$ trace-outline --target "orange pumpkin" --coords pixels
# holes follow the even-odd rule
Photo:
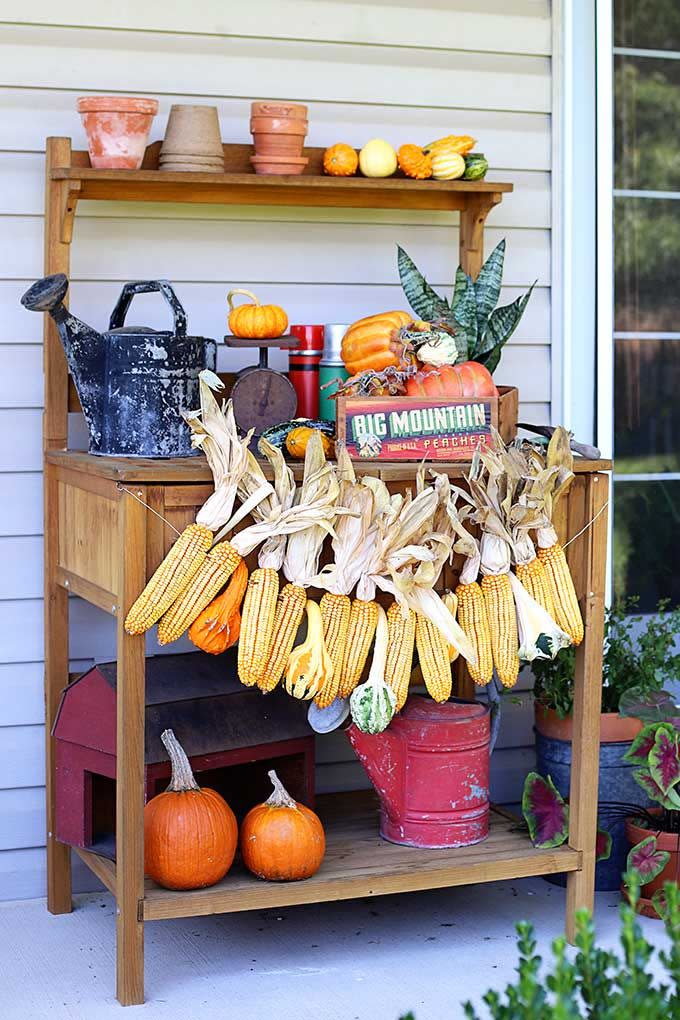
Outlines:
[[[403,144],[398,151],[398,163],[399,167],[406,176],[416,179],[425,179],[432,176],[432,162],[431,157],[427,154],[418,146],[414,144]]]
[[[256,877],[272,881],[289,881],[309,878],[319,869],[325,853],[325,834],[321,821],[313,811],[290,796],[273,770],[267,773],[275,789],[267,801],[252,808],[243,820],[240,838],[241,853],[245,865]]]
[[[413,317],[410,313],[399,311],[392,311],[378,314],[361,319],[351,325],[345,334],[342,342],[341,357],[351,377],[365,370],[381,371],[390,366],[399,367],[401,363],[400,353],[401,347],[397,340],[399,329],[412,321]]]
[[[350,176],[356,173],[359,163],[359,159],[355,150],[347,144],[343,143],[337,143],[326,149],[324,153],[323,162],[323,167],[326,174],[334,176]]]
[[[282,335],[288,327],[288,318],[286,312],[278,305],[261,305],[253,292],[243,289],[234,289],[229,292],[227,298],[230,311],[228,321],[230,330],[233,336],[241,338],[254,338],[259,339],[276,338]],[[245,295],[251,299],[251,303],[234,306],[233,299],[235,295]]]
[[[199,615],[189,629],[188,636],[197,647],[210,654],[220,654],[235,644],[239,637],[241,621],[240,607],[245,593],[248,579],[248,570],[244,561],[241,561],[235,570],[226,589],[211,602]]]
[[[445,398],[499,396],[490,372],[482,364],[472,361],[468,361],[457,365],[425,366],[406,381],[406,395]]]
[[[198,787],[187,757],[172,730],[166,730],[160,735],[172,765],[172,779],[167,791],[157,795],[146,804],[144,814],[144,841],[145,871],[156,883],[166,888],[179,890],[201,888],[215,884],[227,873],[233,861],[238,841],[238,826],[233,812],[224,799],[214,790]]]

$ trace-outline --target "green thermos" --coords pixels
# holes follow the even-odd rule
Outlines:
[[[342,338],[350,325],[333,323],[324,325],[324,343],[323,352],[319,365],[319,384],[320,388],[319,415],[322,420],[336,421],[336,403],[332,396],[337,391],[337,385],[330,385],[324,390],[323,385],[338,379],[344,380],[348,378],[349,374],[344,365],[341,355]]]

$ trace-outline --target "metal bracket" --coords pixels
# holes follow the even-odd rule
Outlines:
[[[82,181],[72,180],[67,180],[62,183],[61,190],[60,225],[60,241],[65,244],[70,244],[72,240],[74,222],[77,204],[80,195],[81,185]]]

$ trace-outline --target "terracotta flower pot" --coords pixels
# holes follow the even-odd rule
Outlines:
[[[301,174],[309,160],[305,157],[283,156],[269,155],[256,155],[249,158],[257,174],[276,174],[280,175],[291,174]]]
[[[111,96],[79,97],[77,105],[87,136],[90,161],[93,167],[101,169],[139,169],[142,163],[153,118],[158,110],[158,101],[153,99]]]
[[[620,717],[617,713],[603,713],[600,717],[600,743],[627,743],[633,740],[643,727],[643,723],[637,719]],[[571,715],[562,719],[555,710],[547,707],[537,702],[535,706],[535,718],[537,730],[544,736],[564,741],[571,741],[573,737],[573,719]]]
[[[291,156],[299,159],[302,155],[302,150],[308,126],[306,106],[298,104],[254,102],[251,106],[250,129],[253,137],[256,156]],[[280,172],[297,172],[293,170]]]
[[[651,835],[656,836],[658,850],[669,852],[670,856],[668,863],[661,873],[651,882],[642,887],[639,908],[640,912],[651,917],[659,917],[651,901],[652,896],[657,890],[662,889],[665,883],[669,881],[677,883],[680,875],[680,834],[660,832],[641,825],[634,819],[626,819],[626,834],[631,847],[636,845]],[[653,809],[650,813],[661,815],[661,810]]]

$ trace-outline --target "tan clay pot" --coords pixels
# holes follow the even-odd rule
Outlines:
[[[111,96],[78,97],[77,105],[87,136],[91,166],[100,169],[139,169],[142,163],[153,118],[158,110],[158,100],[142,98]]]
[[[297,104],[254,102],[251,106],[250,130],[253,135],[256,156],[284,156],[301,157],[308,126],[306,105]]]
[[[603,713],[600,717],[600,743],[618,743],[631,742],[643,728],[643,724],[639,719],[623,718],[616,713]],[[546,707],[537,702],[535,706],[535,717],[536,727],[543,736],[569,742],[573,740],[573,719],[570,715],[562,720],[555,710]]]
[[[202,156],[223,159],[223,152],[217,107],[211,106],[176,104],[171,107],[165,135],[161,150],[161,156],[178,155],[187,157]]]
[[[302,174],[309,158],[304,157],[266,155],[257,155],[249,157],[256,174],[297,175]]]

